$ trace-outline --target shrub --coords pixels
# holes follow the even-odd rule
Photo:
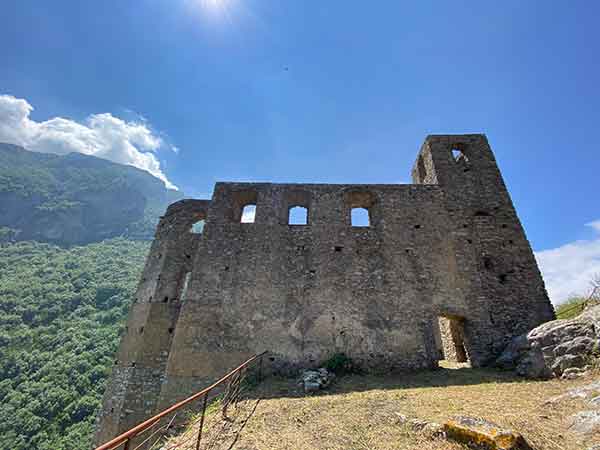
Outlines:
[[[353,363],[352,359],[348,357],[345,353],[336,353],[323,363],[323,367],[333,372],[338,375],[346,374],[351,373],[356,373],[357,369]]]

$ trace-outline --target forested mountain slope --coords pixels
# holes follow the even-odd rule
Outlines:
[[[63,156],[30,152],[18,146],[0,143],[0,450],[65,450],[86,449],[91,446],[95,417],[119,342],[119,336],[158,220],[170,203],[183,197],[180,192],[166,189],[162,181],[141,170],[94,157],[74,153]]]
[[[34,240],[62,245],[85,244],[119,236],[141,239],[151,239],[158,218],[170,203],[183,197],[179,191],[166,189],[163,182],[146,172],[130,166],[121,165],[102,159],[77,153],[71,153],[63,156],[29,151],[15,145],[0,143],[0,241]]]
[[[44,243],[24,242],[0,245],[0,450],[63,450],[86,449],[91,446],[95,413],[100,405],[105,383],[110,371],[127,311],[149,247],[149,242],[115,239],[68,249]]]

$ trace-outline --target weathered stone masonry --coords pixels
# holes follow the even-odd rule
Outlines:
[[[447,358],[468,358],[473,366],[485,365],[499,355],[507,341],[554,317],[537,265],[485,135],[433,135],[426,138],[412,171],[412,185],[347,185],[244,183],[216,183],[212,200],[184,200],[171,205],[160,222],[130,314],[99,419],[97,442],[105,441],[179,399],[184,398],[255,353],[270,350],[272,370],[289,372],[299,367],[316,366],[335,353],[344,352],[366,370],[435,368],[443,347]],[[294,205],[308,208],[308,225],[288,225],[288,212]],[[368,208],[371,225],[367,227],[351,226],[351,208]],[[239,223],[244,205],[256,204],[255,223]],[[200,220],[206,221],[201,234],[191,233],[191,225]]]

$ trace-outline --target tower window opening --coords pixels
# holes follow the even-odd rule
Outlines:
[[[202,219],[192,224],[191,229],[191,233],[196,234],[202,234],[205,225],[205,221],[206,220]]]
[[[464,152],[459,148],[455,147],[456,148],[452,148],[451,153],[454,160],[454,161],[459,162],[468,162],[468,159]]]
[[[304,207],[300,206],[294,206],[289,209],[288,220],[288,225],[308,225],[308,209]]]
[[[351,208],[351,223],[353,227],[370,227],[370,220],[369,213],[368,209],[364,208]]]
[[[254,204],[248,204],[243,207],[240,223],[254,223],[255,221],[256,209],[256,205]]]

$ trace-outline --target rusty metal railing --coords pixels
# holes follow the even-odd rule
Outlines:
[[[229,406],[237,403],[248,369],[253,363],[257,364],[257,375],[258,381],[262,381],[263,358],[267,352],[265,351],[252,357],[208,387],[197,393],[175,404],[95,449],[96,450],[112,450],[121,448],[123,450],[154,449],[166,437],[173,434],[175,420],[182,407],[189,405],[196,400],[201,401],[200,412],[200,418],[196,420],[198,424],[198,431],[195,437],[195,449],[199,450],[204,426],[207,407],[211,394],[216,398],[213,391],[217,390],[227,383],[220,403],[222,417],[227,420],[227,411]],[[162,426],[157,426],[162,422]]]

